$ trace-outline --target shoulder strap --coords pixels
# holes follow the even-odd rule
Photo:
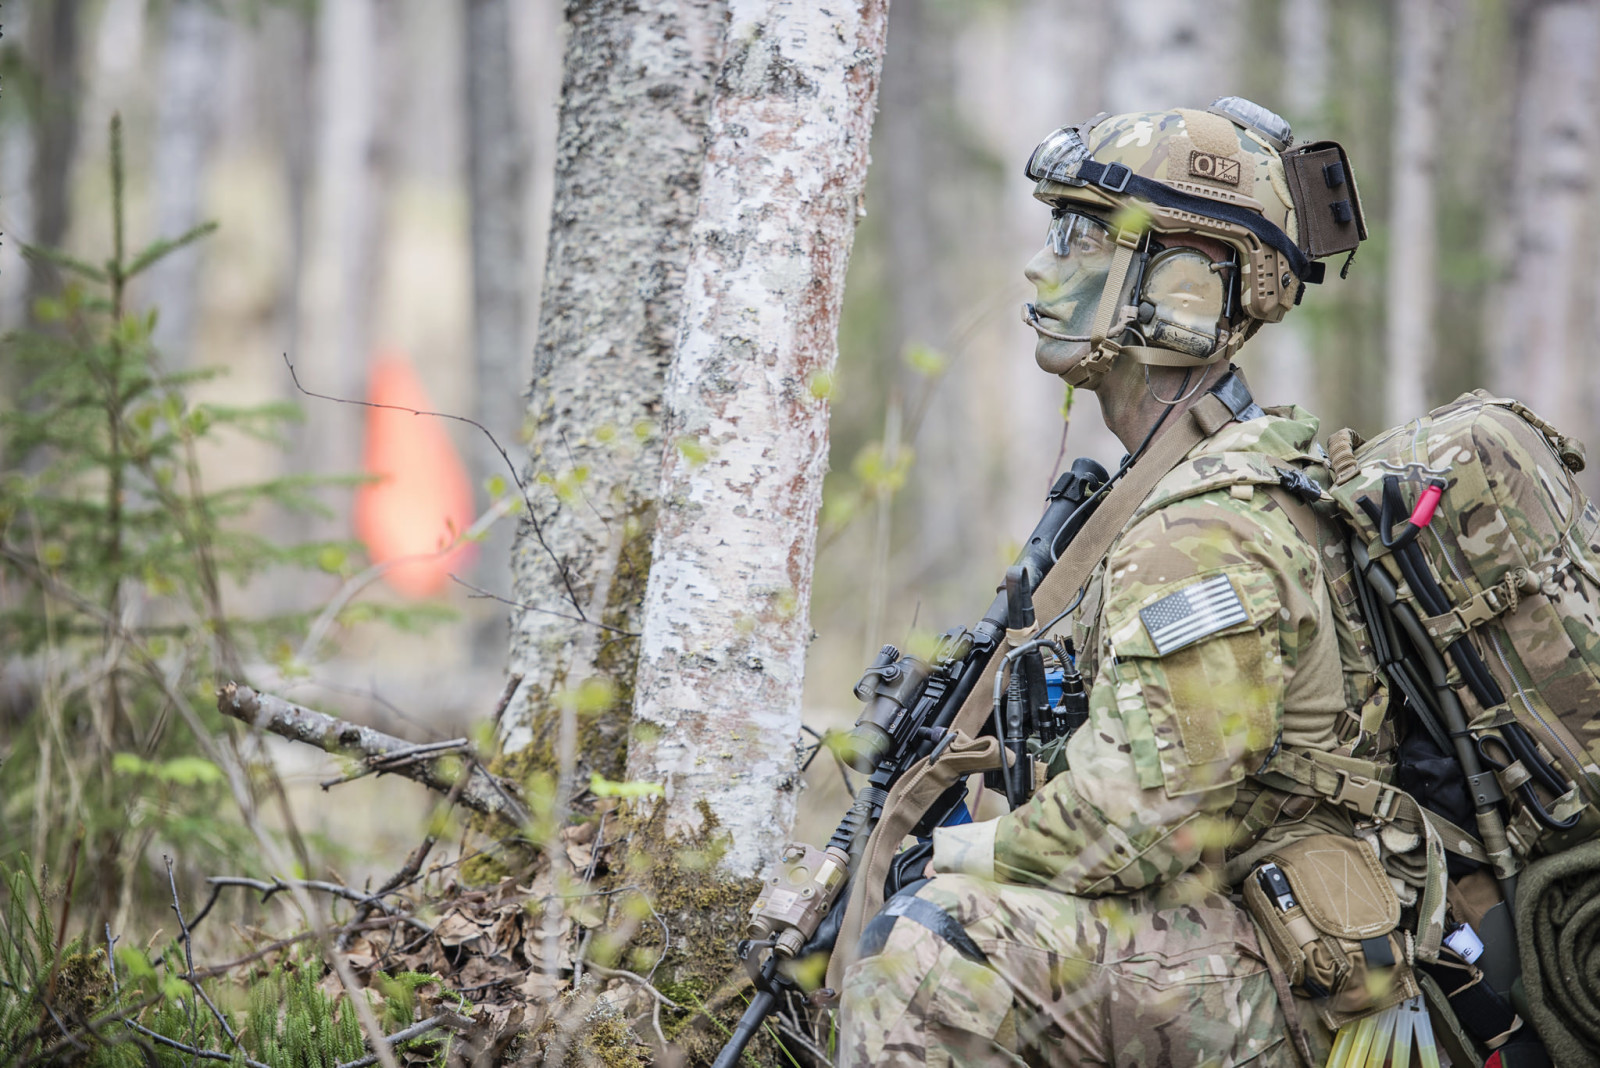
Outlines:
[[[1071,603],[1138,509],[1155,487],[1193,448],[1235,419],[1235,413],[1214,390],[1189,409],[1179,424],[1157,438],[1149,452],[1130,468],[1119,485],[1115,486],[1046,575],[1033,596],[1036,618],[1051,621]],[[1002,658],[993,657],[954,721],[954,726],[974,735],[989,714],[993,687],[992,678]]]
[[[1078,593],[1149,493],[1194,447],[1255,406],[1241,380],[1231,373],[1183,414],[1179,422],[1156,439],[1148,452],[1116,484],[1034,591],[1035,616],[1048,622],[1061,613]],[[869,841],[830,962],[827,985],[839,990],[844,970],[857,954],[853,943],[866,919],[876,915],[883,905],[883,883],[895,851],[922,813],[901,802],[907,791],[892,794]],[[951,731],[975,739],[991,709],[993,678],[1003,657],[993,655],[952,723]],[[901,782],[930,783],[925,759],[907,770]],[[970,759],[998,766],[996,754],[975,745]]]

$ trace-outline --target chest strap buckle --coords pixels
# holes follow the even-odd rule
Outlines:
[[[1332,802],[1347,806],[1368,817],[1383,822],[1389,822],[1394,816],[1400,793],[1392,787],[1377,780],[1353,774],[1341,769],[1336,771],[1336,787],[1330,798]]]

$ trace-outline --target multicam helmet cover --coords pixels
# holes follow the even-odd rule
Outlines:
[[[1033,151],[1026,168],[1037,198],[1062,211],[1083,213],[1113,222],[1119,243],[1131,246],[1123,272],[1110,270],[1093,344],[1100,357],[1094,365],[1100,374],[1124,346],[1116,340],[1132,322],[1128,282],[1143,270],[1142,251],[1150,242],[1135,245],[1129,234],[1193,234],[1220,240],[1234,252],[1237,272],[1227,310],[1241,321],[1217,328],[1215,347],[1201,357],[1187,334],[1182,345],[1190,365],[1229,358],[1261,322],[1277,322],[1297,303],[1306,283],[1321,282],[1325,270],[1314,258],[1352,249],[1365,234],[1352,174],[1340,146],[1326,141],[1289,152],[1293,137],[1285,120],[1249,101],[1225,96],[1205,110],[1183,108],[1104,117],[1054,131]],[[1134,354],[1141,362],[1184,365],[1160,351],[1168,345],[1141,337]]]

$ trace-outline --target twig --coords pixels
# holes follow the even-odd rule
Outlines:
[[[227,1062],[234,1062],[235,1055],[200,1048],[184,1044],[145,1027],[130,1019],[124,1019],[122,1023],[140,1034],[160,1044],[186,1052],[195,1057],[208,1060]],[[272,1068],[274,1067],[238,1054],[241,1061],[249,1068]]]
[[[469,1022],[459,1014],[445,1011],[427,1020],[421,1021],[401,1030],[385,1036],[385,1041],[392,1046],[412,1039],[440,1027],[448,1027],[455,1030],[463,1029]],[[372,1053],[355,1060],[339,1064],[336,1068],[363,1068],[374,1063],[379,1059],[377,1053]]]
[[[317,880],[287,880],[276,878],[270,881],[234,876],[215,876],[208,878],[207,883],[215,887],[226,886],[240,886],[261,891],[263,903],[273,895],[296,887],[328,893],[385,913],[401,922],[430,933],[433,929],[421,920],[402,913],[394,907],[382,901],[379,896],[367,894],[339,884]]]
[[[318,931],[306,931],[268,944],[246,955],[223,964],[211,966],[196,973],[196,978],[211,978],[231,972],[242,965],[250,963],[289,947],[318,937]],[[343,930],[350,932],[381,929],[405,923],[409,918],[397,915],[348,924]]]
[[[806,1052],[817,1058],[819,1063],[826,1064],[832,1063],[832,1059],[828,1053],[820,1047],[810,1038],[791,1025],[783,1015],[779,1014],[774,1018],[778,1030],[789,1039],[796,1042],[802,1046]]]
[[[582,608],[565,561],[552,550],[537,519],[527,487],[515,465],[492,432],[481,424],[469,418],[448,413],[419,410],[396,405],[342,398],[314,392],[307,389],[300,383],[293,363],[285,352],[283,358],[296,389],[305,395],[338,403],[401,411],[413,414],[453,420],[473,426],[485,435],[504,461],[523,500],[529,525],[543,551],[557,567],[570,602],[582,617]]]
[[[458,584],[476,592],[470,599],[491,599],[511,607],[530,612],[547,615],[591,626],[614,633],[625,638],[637,638],[638,634],[597,621],[552,610],[507,598],[466,581],[453,573],[447,576]]]
[[[235,683],[226,684],[218,693],[218,709],[257,728],[330,751],[339,750],[367,757],[382,756],[410,749],[414,744],[371,728],[355,725]],[[468,780],[458,796],[461,803],[474,810],[509,823],[518,833],[530,820],[526,808],[507,791],[498,779],[472,760],[463,767],[457,766],[449,776],[440,758],[394,768],[395,773],[414,780],[448,794],[463,775]]]
[[[473,540],[509,512],[509,500],[503,499],[494,503],[467,528],[448,543],[430,552],[414,553],[373,564],[345,582],[324,607],[308,629],[307,634],[295,656],[298,661],[309,662],[345,607],[365,588],[393,569],[407,564],[438,559],[453,554],[464,544]]]
[[[497,734],[500,722],[509,706],[511,701],[524,679],[523,673],[513,673],[509,676],[504,690],[495,708],[491,718],[491,731]]]
[[[374,901],[406,884],[416,877],[431,850],[437,841],[437,836],[430,832],[408,858],[403,867],[372,895]],[[443,807],[446,814],[459,798],[463,785],[469,780],[470,766],[457,779],[446,798]],[[367,918],[375,906],[364,903],[358,908],[355,922],[359,923]],[[337,941],[341,948],[348,944],[348,934],[352,928],[346,928]]]
[[[223,1015],[195,977],[195,969],[192,952],[192,938],[191,929],[183,914],[176,886],[172,857],[164,854],[172,897],[172,906],[180,926],[181,937],[185,953],[186,971],[183,977],[211,1011],[235,1049],[241,1048],[238,1038]],[[192,999],[189,1005],[191,1033],[198,1040],[198,1025],[195,1019],[195,1010]]]
[[[365,759],[366,766],[350,774],[323,781],[319,783],[324,792],[334,786],[357,780],[370,774],[389,772],[401,766],[426,758],[442,755],[447,752],[465,748],[471,743],[465,737],[441,742],[420,744],[390,753],[370,755]]]

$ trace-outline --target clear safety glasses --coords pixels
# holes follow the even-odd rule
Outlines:
[[[1048,233],[1048,245],[1056,256],[1078,259],[1084,268],[1089,269],[1108,267],[1115,250],[1115,241],[1108,225],[1097,218],[1062,208],[1052,210],[1052,217]]]

